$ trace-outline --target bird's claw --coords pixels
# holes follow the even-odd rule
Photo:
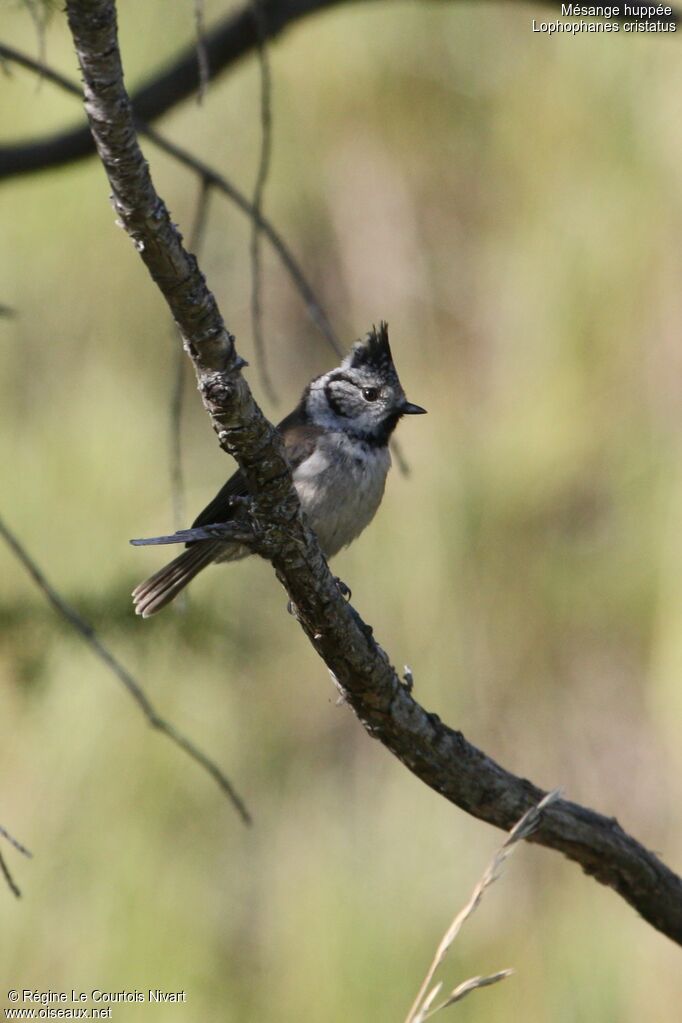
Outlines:
[[[350,589],[339,577],[335,577],[335,581],[340,592],[345,601],[347,602],[351,601],[352,593]]]

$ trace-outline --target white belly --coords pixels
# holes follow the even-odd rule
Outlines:
[[[321,548],[327,557],[331,557],[354,540],[371,521],[380,505],[391,460],[387,447],[377,448],[351,441],[341,433],[330,433],[328,437],[321,438],[314,454],[294,471],[293,477],[300,501],[309,523],[317,535]]]

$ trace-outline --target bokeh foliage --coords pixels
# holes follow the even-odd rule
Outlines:
[[[399,430],[412,475],[393,475],[377,522],[334,566],[395,662],[413,667],[418,699],[511,769],[617,818],[673,867],[682,861],[680,734],[682,727],[682,450],[681,389],[682,43],[675,37],[541,37],[530,32],[530,7],[452,4],[360,5],[330,11],[296,27],[273,46],[275,157],[265,205],[322,293],[336,327],[348,342],[384,316],[407,393],[431,413]],[[127,547],[127,539],[172,527],[168,474],[168,407],[175,342],[166,312],[125,236],[114,228],[101,167],[92,161],[0,187],[0,300],[19,314],[0,323],[0,506],[52,579],[142,680],[158,706],[220,760],[250,803],[257,825],[246,832],[206,776],[145,727],[134,707],[82,643],[55,617],[6,551],[0,550],[0,821],[35,851],[34,862],[14,864],[25,898],[4,895],[0,944],[2,987],[188,990],[188,1006],[115,1008],[115,1019],[402,1020],[440,933],[486,863],[499,837],[428,791],[369,739],[337,699],[322,664],[308,648],[267,565],[255,561],[210,571],[193,585],[188,610],[143,623],[132,616],[127,593],[163,556]],[[682,1004],[679,952],[609,893],[552,853],[529,848],[521,852],[459,941],[452,967],[458,977],[512,965],[517,976],[450,1011],[461,1019],[671,1023]],[[250,60],[211,86],[204,106],[187,103],[159,126],[250,189],[259,143],[257,70]],[[276,260],[268,253],[264,267],[269,357],[284,414],[310,376],[334,364]],[[242,353],[250,359],[248,223],[218,198],[214,201],[202,262]],[[128,80],[134,86],[192,35],[192,4],[123,3],[120,27]],[[74,101],[18,70],[3,82],[2,139],[57,129],[78,117]],[[185,446],[189,507],[199,509],[229,472],[188,379]],[[196,191],[192,176],[146,145],[156,183],[184,231],[189,231]],[[53,16],[45,42],[50,62],[75,77],[75,61],[61,15]],[[35,29],[21,6],[4,5],[3,30],[15,45],[36,50]]]

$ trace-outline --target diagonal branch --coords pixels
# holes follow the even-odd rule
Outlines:
[[[0,179],[46,169],[85,158],[93,154],[93,145],[89,130],[84,124],[28,142],[9,143],[0,146]],[[195,93],[197,86],[197,47],[193,44],[184,48],[170,63],[137,89],[131,97],[136,117],[143,121],[152,122]],[[253,12],[253,0],[246,0],[243,7],[227,16],[210,31],[202,36],[201,58],[212,80],[259,46],[258,28]],[[352,0],[261,0],[263,13],[267,21],[269,38],[273,40],[291,25],[310,15]],[[656,20],[680,26],[682,19],[678,10],[673,7],[671,15],[656,16]],[[555,0],[539,0],[543,5],[561,12],[561,4]],[[636,20],[617,13],[612,17],[614,21]],[[525,0],[511,0],[522,6],[526,6]],[[365,3],[369,0],[353,0]]]
[[[68,622],[112,673],[123,685],[138,706],[150,726],[166,736],[209,774],[232,803],[245,824],[251,824],[251,817],[243,801],[228,778],[215,762],[173,725],[159,714],[140,684],[118,660],[101,640],[94,629],[55,589],[44,575],[28,552],[0,516],[0,536],[4,541],[58,614]],[[27,852],[15,841],[13,843],[23,852]],[[0,835],[8,837],[0,827]]]
[[[161,150],[195,174],[204,187],[214,188],[233,202],[242,212],[253,220],[270,243],[304,302],[309,318],[333,350],[339,355],[343,355],[343,349],[324,309],[303,271],[282,236],[260,210],[256,209],[232,182],[209,165],[167,138],[149,125],[138,120],[136,124],[138,132],[148,138]],[[80,86],[52,68],[5,44],[0,43],[0,58],[16,64],[38,75],[73,96],[82,99],[82,92]],[[6,307],[0,306],[0,316],[4,308],[7,315],[13,312]],[[194,251],[194,245],[190,237],[190,250]],[[88,138],[92,141],[88,128]]]
[[[0,873],[2,873],[6,883],[13,895],[17,898],[21,898],[21,892],[12,875],[1,851],[0,853]]]
[[[17,898],[21,898],[21,892],[16,883],[9,869],[1,851],[0,852],[0,870],[10,890]],[[15,838],[4,828],[0,825],[0,838],[4,839],[18,851],[27,858],[32,858],[32,853],[21,843]]]
[[[0,147],[0,178],[46,169],[85,158],[93,154],[93,143],[87,124],[78,126],[26,143],[11,143]],[[174,57],[172,61],[136,90],[132,96],[136,117],[144,121],[154,121],[197,91],[197,47],[193,41]],[[203,53],[211,79],[257,48],[259,40],[258,26],[253,11],[252,0],[246,0],[245,5],[227,16],[203,36]],[[274,39],[288,26],[313,13],[350,0],[264,0],[264,13],[267,20],[269,38]]]
[[[163,203],[155,191],[135,135],[132,108],[124,86],[113,0],[67,0],[66,8],[83,75],[86,108],[97,147],[113,192],[116,212],[172,311],[195,369],[202,397],[222,449],[235,456],[247,479],[257,518],[267,538],[263,549],[298,610],[301,626],[369,735],[378,739],[426,784],[469,813],[506,831],[545,794],[536,785],[507,771],[416,702],[373,637],[371,629],[343,599],[310,530],[303,520],[279,436],[259,410],[241,373],[243,363],[194,258],[186,252]],[[563,799],[545,808],[541,824],[530,840],[564,853],[600,882],[611,887],[655,927],[682,945],[682,880],[610,818]]]

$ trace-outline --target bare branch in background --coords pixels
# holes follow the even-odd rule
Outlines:
[[[26,143],[0,145],[0,179],[68,163],[93,154],[93,143],[87,124],[79,125],[74,128]],[[195,43],[183,49],[160,71],[137,89],[133,95],[136,116],[140,121],[152,122],[195,93],[197,82],[197,55]],[[258,42],[257,26],[254,19],[251,0],[246,0],[244,6],[224,17],[204,35],[204,46],[211,80],[256,49]],[[270,39],[274,38],[290,25],[308,15],[349,0],[264,0]]]
[[[1,851],[0,853],[0,871],[4,877],[7,884],[11,891],[17,898],[21,898],[21,892],[13,878]]]
[[[344,350],[319,299],[283,238],[261,211],[257,218],[261,230],[279,257],[304,303],[310,319],[337,355],[344,355]],[[243,213],[252,218],[257,215],[249,200],[223,175],[159,133],[148,125],[137,122],[137,129],[163,151],[231,200]],[[0,42],[0,59],[15,63],[36,74],[42,74],[45,79],[77,98],[82,100],[82,92],[77,84],[49,67],[44,67],[27,55]]]
[[[94,147],[89,131],[84,124],[29,142],[10,143],[0,146],[0,179],[62,165],[92,155]],[[193,45],[183,49],[170,63],[133,92],[132,99],[136,117],[139,121],[152,122],[195,93],[197,81],[197,47]],[[252,0],[246,0],[245,4],[219,21],[204,37],[205,52],[211,81],[258,47],[258,34],[252,11]],[[263,0],[270,40],[274,40],[287,28],[302,19],[340,4],[347,4],[350,0]],[[655,20],[682,25],[679,10],[673,7],[671,16],[661,14]],[[544,0],[544,6],[561,11],[561,4],[556,0]],[[619,13],[612,18],[618,21],[632,20]],[[526,7],[524,0],[515,0],[519,6]],[[368,0],[352,0],[357,4]]]
[[[196,43],[196,51],[199,81],[197,98],[199,103],[203,102],[206,94],[210,77],[210,68],[205,38],[206,34],[204,19],[204,0],[194,0],[194,12]]]
[[[196,254],[200,252],[203,244],[208,217],[208,213],[210,202],[210,195],[212,184],[208,177],[202,176],[200,180],[200,184],[195,208],[194,217],[189,236],[189,242],[190,250]]]
[[[252,0],[253,14],[257,26],[258,42],[257,49],[260,78],[260,101],[259,105],[261,136],[259,159],[252,201],[253,211],[250,248],[252,285],[251,296],[251,310],[254,347],[262,386],[266,395],[274,405],[278,402],[267,366],[262,307],[261,227],[260,223],[264,194],[271,162],[272,140],[272,82],[267,39],[268,29],[263,0]]]
[[[182,346],[176,346],[176,364],[170,400],[169,426],[170,450],[170,475],[173,521],[176,529],[181,529],[186,521],[185,508],[184,477],[182,461],[182,423],[184,384],[187,361]],[[199,180],[199,186],[193,222],[189,238],[189,249],[199,258],[204,237],[209,207],[211,184],[203,175]],[[172,335],[175,342],[177,332],[174,325]]]
[[[8,886],[12,892],[17,898],[21,897],[21,892],[13,878],[1,851],[0,852],[0,872],[3,875]],[[24,856],[28,858],[32,858],[32,853],[5,829],[0,825],[0,838],[4,838],[7,841],[19,852]]]
[[[86,108],[99,154],[112,187],[116,214],[171,309],[196,372],[201,395],[222,449],[236,457],[248,483],[260,553],[267,557],[297,609],[297,619],[365,729],[426,784],[471,815],[506,830],[546,795],[537,785],[506,770],[417,703],[354,608],[345,601],[321,553],[314,534],[304,522],[279,434],[260,412],[240,371],[244,364],[194,258],[187,253],[163,203],[156,192],[136,138],[132,106],[125,90],[118,43],[115,6],[112,0],[67,0],[67,13],[83,76]],[[617,821],[562,798],[545,807],[541,821],[529,840],[561,852],[602,883],[614,889],[652,925],[682,945],[682,879],[620,827]]]
[[[164,152],[196,174],[200,181],[200,189],[210,185],[227,197],[252,220],[269,242],[285,268],[304,303],[310,320],[337,356],[343,357],[345,352],[325,310],[284,239],[265,216],[225,177],[195,156],[169,140],[148,125],[137,123],[138,130]],[[52,83],[80,99],[81,91],[76,84],[49,67],[45,67],[19,51],[0,43],[0,59],[13,62],[44,77]],[[409,475],[409,467],[398,440],[392,437],[390,445],[398,469],[404,477]],[[187,363],[179,350],[174,389],[173,402],[183,400],[177,389],[181,387],[182,367]],[[179,465],[179,453],[171,448],[171,477],[173,494],[181,493],[182,485],[177,483],[175,466]],[[181,519],[182,505],[173,499],[175,524],[178,529],[185,521]],[[252,280],[254,289],[259,288],[259,265],[255,267],[252,261]],[[0,307],[0,315],[7,308],[5,315],[13,315],[13,311],[6,307]],[[180,413],[175,411],[170,414],[177,417]],[[254,318],[254,330],[259,317]],[[190,247],[193,251],[195,246],[190,240]],[[264,365],[261,357],[259,364]],[[178,438],[175,431],[172,436]]]
[[[45,65],[47,56],[46,51],[46,29],[50,14],[49,5],[41,0],[24,0],[25,4],[35,28],[38,44],[38,60],[41,65]],[[38,82],[38,86],[40,86],[42,79],[42,75]]]
[[[186,521],[185,506],[185,489],[182,456],[182,424],[184,385],[186,359],[181,347],[175,349],[175,365],[170,396],[169,415],[169,459],[172,517],[175,529],[181,529]],[[175,328],[172,332],[175,341]]]
[[[140,132],[161,149],[199,176],[205,178],[211,186],[226,196],[243,212],[249,217],[257,219],[261,232],[268,240],[284,266],[303,301],[309,318],[336,354],[345,355],[343,347],[320,301],[295,258],[281,235],[261,211],[257,215],[251,203],[231,182],[209,165],[147,126],[140,128]]]
[[[33,559],[0,516],[0,535],[58,614],[68,622],[88,645],[95,654],[120,681],[138,706],[151,727],[168,737],[173,743],[181,748],[212,777],[231,802],[244,822],[250,825],[251,817],[244,803],[225,774],[211,759],[172,724],[159,715],[138,681],[127,671],[99,638],[93,626],[68,604],[46,578]]]
[[[396,438],[392,438],[389,446],[396,463],[398,469],[401,474],[407,478],[410,474],[410,467],[399,442]]]

